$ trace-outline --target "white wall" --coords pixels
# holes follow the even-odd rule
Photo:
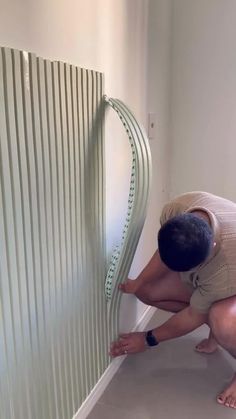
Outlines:
[[[169,131],[170,95],[170,69],[171,47],[171,0],[149,0],[148,28],[147,71],[147,89],[146,104],[147,114],[150,112],[156,114],[156,122],[155,137],[150,140],[150,144],[152,155],[152,166],[153,178],[151,195],[151,199],[144,231],[137,251],[135,263],[130,272],[136,275],[143,265],[143,259],[147,261],[150,256],[150,252],[156,250],[157,244],[157,233],[159,225],[159,218],[164,203],[168,200],[169,190],[169,175],[170,153]]]
[[[150,13],[148,17],[149,0],[43,0],[39,1],[29,0],[0,0],[0,44],[33,52],[45,58],[63,60],[80,66],[105,72],[105,94],[119,98],[129,105],[141,123],[146,124],[147,110],[156,109],[159,113],[158,117],[159,127],[158,137],[152,143],[154,173],[153,180],[153,193],[144,234],[130,274],[135,277],[156,249],[156,234],[159,212],[166,193],[166,141],[167,131],[166,110],[167,106],[166,97],[168,66],[168,53],[165,46],[168,41],[169,19],[169,0],[150,1]],[[106,124],[106,143],[107,165],[106,173],[107,185],[107,236],[108,254],[119,240],[126,210],[126,202],[128,191],[128,181],[130,174],[130,152],[128,143],[116,116],[109,112]],[[134,297],[127,296],[123,298],[121,321],[121,328],[128,330],[135,324],[145,306],[137,303]],[[151,68],[147,75],[147,62],[148,54],[151,62]],[[150,27],[150,32],[148,38],[148,18]]]
[[[151,198],[144,230],[142,235],[130,273],[130,277],[135,277],[142,269],[157,248],[157,233],[159,225],[159,218],[163,204],[168,200],[169,192],[169,166],[170,162],[169,139],[170,89],[170,69],[171,47],[171,0],[149,0],[148,22],[147,75],[146,113],[155,113],[157,125],[155,138],[150,140],[150,144],[152,155],[152,166],[153,176]],[[121,327],[125,330],[129,330],[129,323],[127,326],[127,318],[134,316],[135,310],[130,310],[130,305],[134,302],[133,297],[128,296],[124,296],[122,303]],[[136,308],[137,318],[143,310],[143,305],[137,303]]]
[[[171,195],[175,195],[188,190],[207,190],[236,200],[236,167],[235,163],[236,145],[236,59],[235,49],[236,29],[236,0],[173,0],[172,67],[172,93],[171,97],[172,109],[172,152],[171,175]]]

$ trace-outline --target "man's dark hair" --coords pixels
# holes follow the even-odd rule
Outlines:
[[[213,234],[212,230],[206,221],[195,215],[190,213],[186,213],[174,217],[168,220],[160,229],[158,235],[158,244],[160,256],[165,265],[174,271],[181,272],[187,271],[197,266],[206,260],[212,250],[213,244]]]

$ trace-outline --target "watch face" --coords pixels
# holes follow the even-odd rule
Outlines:
[[[158,345],[158,342],[154,335],[153,335],[151,330],[147,332],[146,337],[147,344],[150,346],[154,346]]]

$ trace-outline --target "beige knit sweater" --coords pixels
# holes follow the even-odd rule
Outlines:
[[[174,216],[186,212],[192,212],[198,209],[207,213],[210,219],[212,228],[214,233],[214,240],[216,244],[210,256],[207,261],[190,271],[181,273],[181,277],[183,281],[192,287],[193,291],[192,297],[190,303],[194,308],[201,312],[207,312],[213,303],[220,300],[231,296],[236,295],[236,203],[230,201],[206,192],[191,192],[182,195],[176,198],[164,207],[161,216],[161,225]]]

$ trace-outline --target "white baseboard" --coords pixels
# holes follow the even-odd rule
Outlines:
[[[115,374],[124,360],[125,360],[126,356],[121,356],[123,357],[116,358],[112,361],[99,380],[89,395],[85,400],[81,406],[78,411],[74,416],[73,419],[85,419],[89,414],[101,396]],[[139,321],[132,331],[142,331],[147,325],[153,316],[157,308],[152,307],[148,307],[144,312],[139,320]]]

